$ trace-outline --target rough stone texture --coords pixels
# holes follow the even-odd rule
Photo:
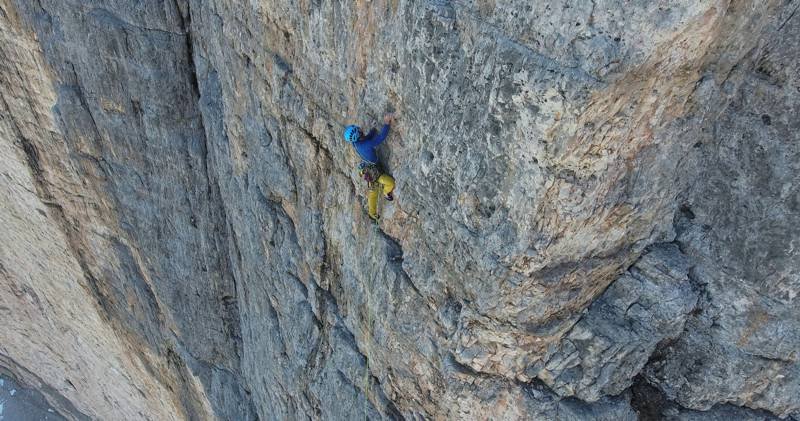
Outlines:
[[[428,1],[36,0],[0,0],[0,176],[0,288],[0,311],[12,321],[0,329],[0,365],[39,390],[68,418],[125,419],[626,419],[645,418],[647,396],[661,396],[657,416],[686,416],[710,409],[709,417],[754,407],[785,418],[800,409],[796,296],[799,290],[798,129],[800,15],[796,1],[515,1]],[[345,123],[376,124],[384,111],[396,111],[399,118],[381,156],[398,182],[396,202],[382,206],[382,224],[374,230],[367,220],[354,153],[339,138]]]
[[[212,241],[218,221],[202,231],[191,229],[190,215],[211,220],[212,210],[198,197],[207,194],[201,165],[193,162],[187,148],[202,149],[189,141],[202,141],[202,131],[184,123],[196,106],[187,101],[185,112],[164,103],[177,100],[180,94],[191,95],[190,74],[169,68],[163,56],[187,55],[184,37],[163,45],[169,36],[156,31],[154,38],[141,34],[141,47],[123,51],[121,41],[138,42],[136,36],[119,30],[120,22],[101,8],[92,9],[79,4],[54,2],[62,14],[48,15],[46,3],[3,4],[2,22],[3,138],[3,206],[3,269],[4,307],[15,324],[2,330],[2,365],[22,366],[76,404],[79,411],[93,418],[208,418],[235,378],[238,319],[234,304],[224,299],[231,280],[222,274],[220,257]],[[242,392],[234,389],[230,402],[216,408],[216,414],[239,418],[249,408]],[[194,180],[187,172],[194,165],[200,168]],[[130,59],[130,68],[114,51]],[[175,220],[176,209],[188,217]],[[136,101],[140,93],[146,100],[143,106]],[[128,117],[122,103],[135,118]],[[195,161],[203,156],[194,151]]]
[[[698,159],[701,170],[693,187],[685,194],[682,210],[677,217],[678,242],[684,252],[692,256],[695,263],[691,278],[703,290],[697,315],[687,322],[686,332],[678,341],[659,351],[656,362],[647,370],[648,378],[661,385],[670,397],[689,408],[706,409],[720,401],[766,409],[783,416],[800,412],[800,332],[797,315],[800,281],[798,240],[800,236],[800,133],[800,73],[800,24],[796,6],[776,13],[775,34],[758,40],[762,47],[753,51],[731,76],[742,80],[739,90],[731,93],[732,100],[710,127],[709,137],[702,139]]]
[[[642,377],[638,376],[631,390],[631,401],[640,420],[648,421],[655,420],[682,421],[727,421],[731,420],[752,421],[776,421],[781,419],[768,412],[740,407],[727,404],[716,405],[704,411],[697,411],[684,408],[674,402],[668,400],[662,391],[646,383]]]
[[[0,375],[0,420],[19,421],[62,421],[66,419],[62,416],[51,407],[47,403],[42,395],[34,390],[27,389],[20,386],[17,382],[10,378]]]
[[[670,421],[727,421],[731,420],[744,421],[777,421],[780,419],[767,412],[745,409],[733,406],[725,405],[717,407],[716,406],[706,411],[695,411],[672,407],[663,412],[663,419]]]
[[[589,308],[578,323],[565,335],[554,352],[546,358],[546,362],[537,374],[560,395],[575,396],[587,401],[594,401],[603,396],[619,394],[630,386],[634,378],[644,366],[658,343],[677,338],[682,331],[687,316],[695,307],[697,299],[687,276],[689,268],[688,263],[675,244],[657,247],[643,256],[629,271],[614,282]]]

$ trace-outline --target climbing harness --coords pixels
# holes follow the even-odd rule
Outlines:
[[[391,176],[385,173],[379,164],[363,161],[358,166],[359,172],[359,176],[367,182],[367,195],[368,213],[371,219],[377,224],[380,219],[378,211],[378,198],[381,193],[386,201],[394,201],[393,191],[395,186],[395,181]]]
[[[363,161],[358,165],[359,175],[367,182],[370,188],[372,188],[374,183],[378,180],[378,178],[382,173],[381,168],[376,164]]]

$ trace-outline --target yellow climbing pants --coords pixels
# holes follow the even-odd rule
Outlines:
[[[386,174],[381,174],[375,183],[370,183],[367,195],[368,201],[368,212],[370,217],[374,219],[378,218],[377,206],[379,190],[382,190],[383,195],[385,196],[389,194],[394,190],[395,182],[393,178]]]

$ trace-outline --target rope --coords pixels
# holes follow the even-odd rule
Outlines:
[[[370,345],[372,337],[371,332],[372,324],[372,320],[370,308],[370,296],[365,284],[366,309],[367,319],[365,334],[365,343],[364,347],[365,353],[365,366],[363,383],[364,403],[363,411],[364,421],[368,420],[367,414],[369,397],[369,364],[370,358],[369,353]]]
[[[370,303],[370,294],[366,284],[364,289],[365,303],[366,320],[364,352],[365,360],[365,365],[363,383],[364,402],[363,413],[363,417],[364,421],[368,421],[369,384],[369,376],[370,346],[372,339],[372,315]],[[377,233],[381,232],[379,225],[376,223],[372,223],[374,231]],[[378,183],[369,183],[369,188],[378,188]],[[375,285],[375,276],[372,279],[372,284]],[[380,200],[377,201],[380,208]],[[379,196],[382,193],[378,192]]]

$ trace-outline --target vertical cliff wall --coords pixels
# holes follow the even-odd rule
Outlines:
[[[794,315],[800,282],[796,242],[800,234],[797,114],[800,97],[800,15],[795,1],[408,1],[300,2],[203,0],[0,0],[1,185],[0,294],[0,365],[24,383],[41,390],[65,417],[76,419],[381,419],[756,419],[797,416],[800,409],[800,328]],[[340,138],[344,124],[376,125],[387,110],[398,116],[380,156],[397,181],[397,201],[383,204],[381,224],[374,228],[364,212],[364,188],[354,169],[358,158]]]

